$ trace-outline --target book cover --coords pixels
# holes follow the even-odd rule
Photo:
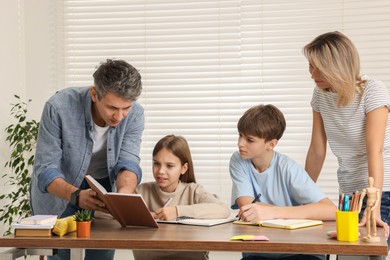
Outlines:
[[[289,229],[295,229],[309,227],[323,224],[324,223],[320,220],[300,219],[273,219],[275,220],[271,220],[261,221],[261,226],[266,227],[278,228]]]
[[[16,229],[15,230],[15,236],[29,236],[34,237],[32,236],[41,237],[51,236],[51,229],[30,229],[18,228]]]
[[[24,218],[19,221],[20,224],[34,225],[41,224],[54,224],[57,219],[57,215],[35,215],[28,217]]]
[[[107,192],[105,188],[90,175],[86,175],[85,178],[91,188],[98,194],[98,198],[105,203],[107,208],[110,213],[123,227],[130,226],[159,227],[155,219],[154,219],[141,195],[139,194],[128,194],[111,192]]]
[[[204,219],[186,218],[179,218],[175,220],[158,220],[157,219],[158,223],[179,224],[191,225],[200,226],[209,226],[207,227],[233,222],[236,218],[213,219]]]
[[[289,230],[308,227],[324,224],[321,220],[301,219],[274,219],[272,220],[267,220],[255,222],[247,222],[239,220],[233,222],[234,224],[249,225],[268,227],[274,228],[291,229]]]
[[[233,224],[245,225],[256,226],[261,226],[261,223],[259,222],[251,222],[240,220],[237,220],[233,221]]]

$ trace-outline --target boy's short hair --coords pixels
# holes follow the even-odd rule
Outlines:
[[[270,141],[274,139],[279,140],[282,136],[285,130],[286,126],[286,122],[283,114],[276,106],[269,104],[267,105],[258,105],[251,108],[247,110],[244,114],[239,120],[237,125],[238,131],[241,134],[247,136],[251,135],[260,138],[265,139],[265,141]]]

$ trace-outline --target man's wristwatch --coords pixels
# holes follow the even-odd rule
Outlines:
[[[72,205],[79,206],[79,194],[81,191],[81,189],[78,189],[72,193],[71,194],[70,202]]]

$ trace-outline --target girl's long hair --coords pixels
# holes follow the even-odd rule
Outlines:
[[[192,182],[196,183],[193,164],[191,154],[188,143],[184,137],[180,136],[171,135],[167,135],[158,141],[153,150],[153,157],[161,150],[164,148],[168,150],[174,154],[174,155],[180,159],[182,165],[187,163],[188,167],[186,172],[180,176],[180,181],[184,183],[190,183]]]

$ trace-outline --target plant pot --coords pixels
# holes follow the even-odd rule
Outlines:
[[[91,227],[91,221],[84,221],[82,222],[76,222],[77,228],[77,237],[82,238],[88,238],[90,237]]]

